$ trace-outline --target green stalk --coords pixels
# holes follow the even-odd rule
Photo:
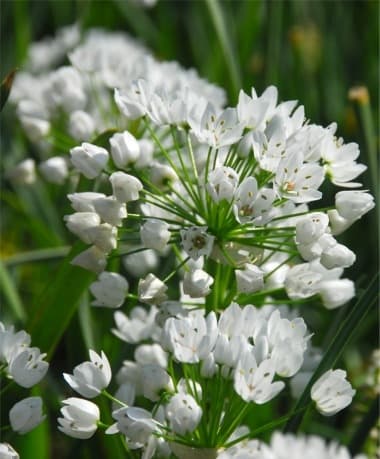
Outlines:
[[[236,98],[242,85],[240,71],[235,56],[237,56],[232,47],[232,42],[228,34],[224,18],[222,9],[218,0],[206,0],[206,4],[213,24],[225,58],[228,72],[230,77],[233,96]]]

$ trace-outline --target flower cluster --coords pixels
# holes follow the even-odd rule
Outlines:
[[[89,288],[93,306],[115,309],[113,334],[128,345],[128,357],[114,377],[118,387],[111,395],[112,371],[106,354],[89,350],[90,360],[79,364],[63,378],[80,397],[64,399],[58,429],[73,438],[88,439],[101,427],[106,427],[106,434],[122,434],[130,450],[141,449],[143,458],[161,457],[246,458],[278,459],[288,457],[349,458],[346,449],[317,438],[274,434],[269,446],[257,440],[243,422],[262,405],[279,400],[286,405],[286,383],[295,397],[302,393],[323,356],[322,350],[311,345],[311,333],[301,315],[304,302],[334,310],[355,297],[355,284],[342,273],[355,263],[356,255],[339,240],[340,235],[374,207],[374,198],[355,181],[367,167],[357,162],[359,147],[338,137],[336,123],[323,128],[306,120],[304,108],[293,101],[279,102],[277,89],[271,85],[261,94],[240,92],[236,106],[226,108],[224,91],[174,62],[158,62],[145,47],[125,35],[90,30],[80,39],[75,26],[54,39],[69,56],[70,65],[53,68],[62,56],[57,50],[46,56],[42,73],[37,74],[38,63],[43,57],[43,44],[30,52],[29,67],[32,73],[20,73],[12,96],[21,123],[30,140],[45,154],[38,171],[45,180],[63,186],[70,181],[70,193],[64,188],[73,211],[63,217],[68,231],[88,246],[70,262],[98,275]],[[37,348],[29,348],[30,335],[0,328],[0,357],[9,375],[22,387],[31,387],[45,374],[48,366]],[[311,400],[322,415],[332,416],[350,404],[355,393],[342,370],[328,370],[311,387]],[[21,434],[36,425],[42,404],[33,396],[15,405],[10,414],[11,426]],[[7,174],[15,183],[32,184],[36,179],[35,162],[27,158]],[[97,398],[103,396],[112,401],[113,425],[103,424]],[[325,182],[340,188],[332,205],[321,204]],[[27,406],[31,414],[26,424],[18,421]]]
[[[43,379],[47,372],[49,365],[44,359],[47,354],[41,354],[40,350],[36,347],[30,347],[31,341],[31,336],[23,330],[15,332],[13,327],[6,327],[0,321],[0,373],[11,380],[2,390],[6,390],[14,383],[28,389],[36,385]],[[42,422],[47,416],[43,415],[42,406],[42,398],[37,396],[32,396],[23,399],[13,405],[9,412],[9,419],[10,425],[13,431],[22,435],[32,430]],[[18,455],[11,446],[1,442],[0,447],[0,457],[18,458]]]

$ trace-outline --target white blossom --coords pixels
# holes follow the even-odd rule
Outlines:
[[[100,394],[101,391],[109,385],[111,378],[111,369],[107,357],[102,350],[100,357],[94,350],[89,350],[90,357],[90,361],[83,362],[75,367],[72,375],[65,373],[63,375],[67,383],[77,392],[81,395],[87,398],[93,398]]]
[[[131,201],[135,201],[139,199],[139,193],[143,188],[143,186],[139,179],[133,176],[120,171],[111,174],[109,178],[113,190],[113,194],[119,202],[126,203]]]
[[[160,252],[164,251],[170,239],[171,234],[169,230],[169,225],[164,221],[153,219],[149,219],[140,227],[140,234],[141,240],[144,246],[148,248],[154,249]]]
[[[199,424],[203,413],[201,408],[193,397],[188,394],[179,393],[174,395],[166,406],[165,409],[167,419],[169,420],[170,426],[175,433],[182,435],[193,432]]]
[[[116,308],[122,305],[127,294],[129,286],[127,281],[124,277],[117,273],[104,271],[99,276],[97,281],[91,284],[89,288],[92,294],[95,296],[96,300],[91,303],[94,306],[102,306],[112,308]]]
[[[57,184],[62,184],[66,179],[68,175],[68,171],[67,164],[65,159],[59,156],[55,156],[50,158],[39,165],[39,169],[45,180],[52,183]]]
[[[111,151],[111,155],[114,162],[117,167],[122,168],[134,163],[138,160],[140,153],[140,146],[138,142],[134,136],[128,131],[124,131],[123,133],[115,133],[110,139]]]
[[[140,301],[144,303],[153,304],[159,304],[166,300],[167,298],[166,292],[168,287],[159,279],[153,274],[149,273],[144,279],[140,279],[138,286],[138,296]]]
[[[112,196],[107,197],[101,197],[94,200],[93,204],[96,211],[104,222],[108,223],[114,226],[122,226],[122,220],[127,217],[127,212],[126,205],[120,202]]]
[[[210,293],[211,287],[214,281],[212,277],[206,272],[201,269],[196,269],[185,273],[183,283],[183,292],[188,295],[192,298],[198,298],[207,296]]]
[[[13,406],[9,412],[9,418],[12,429],[16,432],[20,434],[24,434],[32,430],[40,424],[47,416],[42,414],[42,401],[41,397],[28,397],[18,402]]]
[[[69,436],[83,440],[91,438],[97,430],[97,424],[100,419],[100,412],[98,406],[92,402],[80,398],[72,397],[62,401],[65,406],[60,410],[63,417],[58,418],[58,429],[62,432]]]
[[[13,378],[16,383],[22,387],[29,388],[40,382],[42,378],[46,375],[49,366],[48,362],[44,361],[46,354],[41,354],[40,350],[36,347],[32,348],[28,347],[13,356],[8,365],[8,372]]]
[[[70,114],[69,121],[69,126],[68,128],[69,132],[75,140],[82,141],[89,141],[93,137],[95,130],[95,122],[90,114],[82,110],[76,110]]]
[[[256,291],[261,290],[264,286],[264,272],[257,266],[253,264],[246,264],[243,269],[235,270],[236,281],[237,285],[237,293],[252,293]]]
[[[88,179],[92,179],[98,176],[107,164],[109,156],[107,150],[101,147],[85,142],[81,144],[82,145],[71,149],[70,152],[71,157],[71,161],[74,167]]]
[[[107,263],[106,254],[94,245],[79,254],[71,261],[71,265],[76,265],[88,270],[98,273],[102,272],[105,268]]]
[[[318,411],[325,416],[331,416],[342,410],[350,404],[356,391],[352,389],[351,385],[347,380],[345,371],[339,369],[337,370],[329,370],[320,377],[314,384],[311,389],[311,397],[316,404]]]
[[[180,230],[181,239],[184,251],[193,259],[196,260],[202,256],[209,256],[212,250],[215,237],[207,232],[208,227],[197,226],[193,226],[186,229]]]

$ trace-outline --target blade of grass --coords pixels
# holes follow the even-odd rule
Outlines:
[[[1,84],[0,97],[0,112],[1,112],[9,96],[15,75],[17,70],[15,69],[14,69],[6,75]]]
[[[368,436],[371,430],[376,424],[379,418],[379,401],[377,396],[372,402],[367,412],[359,424],[354,434],[352,435],[351,440],[349,445],[349,449],[352,455],[353,456],[360,452],[364,443]]]
[[[300,409],[307,408],[310,404],[310,389],[317,379],[325,372],[333,367],[342,354],[346,346],[368,312],[376,303],[379,294],[378,283],[379,274],[377,273],[372,280],[367,289],[362,295],[352,309],[333,339],[324,356],[305,389],[296,403],[293,411],[294,413],[287,423],[284,429],[285,432],[296,432],[301,424],[305,411],[302,411],[296,414]]]
[[[240,89],[242,88],[242,82],[239,67],[235,57],[238,54],[233,51],[232,42],[228,34],[226,24],[224,18],[222,9],[218,0],[206,0],[206,4],[219,41],[224,55],[225,56],[227,68],[230,76],[231,84],[231,94],[234,100],[236,99]]]
[[[68,254],[70,250],[70,246],[55,247],[53,248],[41,249],[20,253],[15,254],[8,257],[3,260],[4,265],[7,267],[16,266],[22,264],[42,261],[55,259],[64,257]]]
[[[20,298],[18,294],[17,289],[12,279],[3,263],[0,260],[0,286],[7,303],[11,310],[17,320],[24,322],[26,318],[26,313]]]
[[[85,244],[77,242],[74,246],[63,262],[57,273],[50,284],[42,294],[34,315],[29,322],[27,326],[27,331],[33,336],[33,345],[39,347],[43,352],[47,352],[50,359],[61,337],[69,325],[71,319],[76,311],[80,299],[90,283],[94,279],[95,274],[70,264],[74,256],[83,250]]]

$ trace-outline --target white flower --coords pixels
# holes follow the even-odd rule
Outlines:
[[[46,354],[41,354],[40,349],[36,348],[27,348],[14,356],[9,363],[8,367],[8,371],[16,383],[25,388],[30,388],[39,382],[45,375],[49,366],[48,362],[43,360]]]
[[[109,179],[112,184],[113,194],[119,202],[125,203],[139,199],[139,193],[143,188],[143,186],[139,179],[131,175],[119,171],[112,174]]]
[[[111,369],[107,357],[102,350],[100,357],[94,350],[89,350],[89,353],[91,361],[87,361],[80,364],[75,367],[72,375],[65,373],[63,375],[67,383],[77,392],[81,395],[87,398],[93,398],[100,394],[101,391],[109,385],[111,378]]]
[[[139,157],[135,163],[134,162],[134,167],[137,169],[141,169],[151,164],[153,156],[154,150],[154,143],[149,139],[142,138],[144,139],[139,139],[137,140],[139,145],[140,153]]]
[[[93,204],[94,200],[102,197],[106,197],[104,193],[90,192],[82,192],[78,193],[74,193],[66,195],[71,202],[71,207],[78,212],[96,212]]]
[[[141,365],[154,364],[166,369],[168,365],[168,354],[164,351],[160,345],[155,343],[156,344],[149,344],[139,345],[136,349],[134,353],[134,357],[136,362]]]
[[[28,397],[16,403],[11,409],[9,413],[9,418],[12,429],[16,432],[20,434],[24,434],[32,430],[42,422],[47,416],[42,414],[42,401],[41,397]]]
[[[130,275],[136,278],[140,278],[146,275],[151,271],[157,268],[159,260],[157,253],[151,249],[147,249],[139,252],[132,253],[122,258],[123,264],[129,275]]]
[[[271,219],[271,211],[275,195],[274,191],[272,189],[264,188],[258,189],[257,182],[254,177],[248,177],[243,180],[237,189],[235,194],[234,211],[236,219],[240,222],[245,222],[252,221],[255,225],[260,225],[264,224]]]
[[[336,208],[340,216],[346,218],[347,220],[354,221],[361,218],[365,214],[371,210],[375,205],[373,196],[370,194],[363,191],[344,191],[338,192],[335,196],[335,202]]]
[[[192,298],[198,298],[207,296],[210,292],[214,279],[206,272],[201,269],[195,269],[185,273],[183,283],[183,292],[188,295]]]
[[[132,134],[126,131],[122,133],[117,133],[113,135],[110,139],[111,151],[111,155],[114,162],[117,167],[122,168],[126,167],[127,165],[135,163],[138,159],[140,154],[140,146],[137,140]]]
[[[217,336],[217,326],[215,313],[211,312],[206,318],[199,312],[188,317],[176,319],[177,318],[170,318],[165,322],[162,339],[163,346],[172,352],[178,361],[186,363],[195,363],[206,358],[214,347]]]
[[[272,383],[275,372],[275,368],[274,364],[270,359],[264,360],[258,365],[254,356],[253,353],[245,352],[238,362],[234,376],[234,386],[235,390],[241,398],[247,402],[253,401],[257,404],[262,404],[267,402],[274,398],[285,386],[282,381]]]
[[[65,216],[64,218],[67,228],[84,242],[89,244],[91,242],[91,238],[88,231],[91,228],[97,227],[101,222],[100,218],[98,214],[94,212],[78,212]]]
[[[148,399],[152,401],[158,401],[160,398],[160,392],[166,389],[167,390],[173,391],[174,387],[171,378],[164,368],[156,364],[146,364],[142,366],[142,372],[143,396]]]
[[[101,250],[95,246],[91,246],[91,247],[80,253],[71,261],[72,266],[73,265],[79,266],[85,269],[98,273],[102,272],[105,268],[107,263],[106,254]]]
[[[350,182],[368,168],[365,165],[356,163],[356,159],[360,153],[358,145],[355,143],[343,144],[342,138],[338,140],[331,135],[324,139],[321,155],[325,163],[326,175],[330,177],[331,181],[337,186],[350,188],[360,186],[360,183]]]
[[[117,240],[118,232],[116,227],[111,225],[107,223],[103,223],[93,227],[88,228],[86,232],[90,243],[94,244],[97,248],[107,254],[108,253],[117,247]]]
[[[72,165],[87,178],[92,179],[98,176],[107,164],[109,156],[108,152],[104,148],[88,143],[84,142],[80,146],[73,148],[70,151]]]
[[[269,120],[273,114],[277,103],[278,93],[276,86],[269,86],[259,98],[254,88],[251,89],[251,97],[246,94],[242,89],[239,93],[239,98],[237,106],[237,112],[239,120],[247,128],[258,130],[265,128],[265,122]]]
[[[356,258],[355,253],[345,246],[341,244],[336,244],[331,247],[326,248],[323,252],[320,260],[321,264],[328,269],[331,269],[339,267],[346,268],[351,266],[355,262]]]
[[[203,413],[201,408],[193,397],[188,394],[179,393],[174,395],[170,400],[165,409],[167,418],[169,421],[171,429],[176,433],[183,435],[193,432],[197,427],[201,419]]]
[[[149,219],[140,227],[140,235],[142,243],[145,247],[157,250],[157,251],[162,252],[165,250],[170,239],[171,234],[169,230],[169,225],[164,221],[153,219]]]
[[[94,208],[101,218],[104,221],[114,226],[122,226],[122,220],[127,217],[127,212],[125,204],[120,202],[112,196],[107,197],[102,197],[98,198],[93,201]]]
[[[341,306],[346,303],[350,300],[355,296],[355,285],[351,280],[347,279],[335,279],[327,280],[329,279],[321,281],[318,287],[318,292],[322,299],[324,306],[328,309],[333,309],[337,307]]]
[[[238,122],[236,108],[228,108],[219,113],[211,103],[208,103],[200,118],[196,119],[192,117],[189,117],[189,123],[195,136],[201,143],[205,143],[212,147],[218,148],[230,145],[240,140],[243,128],[243,126]]]
[[[140,301],[144,303],[153,304],[159,304],[166,300],[167,298],[166,292],[168,287],[159,279],[153,274],[149,273],[144,279],[140,279],[138,286],[138,296]]]
[[[9,363],[11,359],[23,350],[29,347],[31,342],[31,338],[29,334],[23,330],[14,333],[14,327],[12,326],[6,329],[0,321],[0,361]]]
[[[15,183],[24,185],[29,185],[34,183],[36,179],[35,165],[35,161],[32,159],[26,159],[21,162],[7,172],[7,177]]]
[[[152,337],[156,328],[155,317],[157,313],[157,307],[152,306],[148,312],[142,307],[138,306],[131,310],[128,317],[120,311],[115,312],[114,318],[117,328],[112,329],[112,332],[120,339],[128,343],[136,343],[143,341]]]
[[[315,242],[323,235],[324,235],[328,227],[329,221],[327,215],[321,212],[315,212],[309,214],[298,221],[296,225],[296,242],[300,244],[309,244]]]
[[[64,158],[59,156],[55,156],[50,158],[39,165],[39,169],[46,181],[57,184],[62,184],[68,176],[68,171],[67,164]]]
[[[66,399],[62,402],[65,406],[60,410],[63,417],[57,419],[59,424],[58,429],[65,434],[78,439],[87,439],[93,436],[97,429],[97,424],[100,419],[100,412],[98,406],[92,402],[82,399],[74,397]]]
[[[127,280],[119,274],[114,272],[105,272],[107,271],[101,273],[97,281],[91,284],[89,288],[92,294],[95,296],[96,300],[91,303],[94,306],[103,306],[111,308],[116,308],[122,305],[127,294],[129,286]]]
[[[156,162],[154,162],[150,170],[150,180],[152,184],[161,189],[165,188],[169,185],[178,181],[178,177],[175,171],[170,166]]]
[[[180,230],[183,248],[190,257],[195,260],[202,256],[209,256],[212,250],[215,237],[207,232],[207,227],[203,226],[194,226],[186,229]]]
[[[261,290],[264,286],[264,272],[257,266],[253,264],[246,264],[243,270],[235,270],[236,281],[237,285],[237,293],[252,293],[256,291]]]
[[[115,431],[115,426],[112,426],[105,432],[109,434],[119,432],[123,433],[130,441],[130,445],[133,449],[142,447],[148,443],[150,437],[157,427],[151,413],[143,408],[135,407],[129,407],[127,408],[122,408],[117,410],[112,413],[113,418],[117,421]]]
[[[238,176],[235,170],[230,167],[221,166],[215,169],[209,173],[206,188],[211,197],[215,202],[219,202],[223,200],[230,201],[234,195],[238,182]]]
[[[3,459],[20,459],[20,457],[19,455],[10,444],[6,443],[0,443],[0,458]]]
[[[322,279],[322,275],[312,269],[309,263],[305,263],[293,266],[288,272],[286,276],[285,283],[285,287],[287,294],[290,298],[295,300],[300,299],[307,298],[312,296],[318,292],[319,285]]]
[[[303,164],[303,157],[301,152],[296,151],[281,160],[276,175],[274,185],[279,196],[293,201],[296,203],[301,203],[308,202],[320,199],[322,194],[318,189],[324,178],[324,173],[323,168],[316,164],[309,163]]]
[[[352,401],[352,399],[356,391],[352,389],[351,384],[346,379],[346,372],[339,369],[337,370],[329,370],[320,377],[314,384],[311,389],[311,397],[316,403],[316,407],[320,413],[326,416],[330,416],[335,414],[349,405]]]
[[[69,119],[69,126],[68,128],[69,132],[75,140],[82,141],[89,141],[94,134],[95,128],[95,124],[94,119],[86,111],[78,110],[71,113]]]

